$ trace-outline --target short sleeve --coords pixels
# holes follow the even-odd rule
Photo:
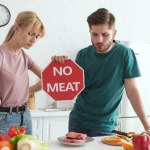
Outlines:
[[[83,61],[83,55],[82,50],[79,50],[76,56],[75,62],[83,69],[85,69],[85,67]],[[81,58],[82,58],[82,59],[81,60]]]
[[[75,61],[78,65],[79,64],[80,58],[80,52],[78,52],[76,56]]]
[[[34,63],[34,61],[30,58],[31,57],[27,55],[24,51],[23,49],[22,51],[23,55],[26,61],[26,64],[29,70],[33,67]]]
[[[135,55],[132,49],[129,49],[125,55],[125,61],[124,66],[125,64],[124,69],[124,78],[127,79],[141,76],[141,75],[138,63]]]
[[[34,63],[34,62],[28,55],[28,69],[31,69],[33,67]]]

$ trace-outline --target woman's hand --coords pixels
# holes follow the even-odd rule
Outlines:
[[[57,55],[53,56],[52,55],[51,60],[54,62],[64,63],[64,60],[68,58],[68,57],[63,55],[61,56],[55,56]]]

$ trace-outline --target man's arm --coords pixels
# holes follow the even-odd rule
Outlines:
[[[142,103],[142,102],[138,88],[136,84],[136,80],[135,78],[131,78],[129,79],[125,79],[125,87],[127,96],[130,101],[133,108],[136,113],[139,117],[146,131],[150,131],[150,122],[147,117],[146,114],[145,110],[144,112],[144,107]]]

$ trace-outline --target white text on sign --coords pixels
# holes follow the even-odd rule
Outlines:
[[[64,82],[60,82],[58,83],[54,83],[53,87],[50,83],[47,83],[47,91],[50,92],[65,92],[70,90],[73,91],[77,91],[79,90],[78,86],[79,87],[80,82],[70,82],[66,83]],[[64,76],[62,75],[67,76],[68,76],[72,74],[72,68],[68,66],[63,67],[65,68],[61,67],[59,67],[59,69],[55,67],[53,67],[53,75],[55,76],[59,75],[57,76]]]
[[[53,74],[55,77],[58,73],[59,76],[66,75],[67,76],[72,74],[72,68],[68,66],[67,66],[63,68],[61,66],[58,71],[58,68],[54,67],[53,68]],[[69,72],[67,72],[68,69]],[[56,73],[57,73],[57,74],[56,75]]]
[[[65,92],[70,90],[73,91],[78,91],[78,87],[80,83],[81,82],[70,82],[66,83],[56,83],[52,86],[49,82],[47,85],[47,91],[50,92]]]

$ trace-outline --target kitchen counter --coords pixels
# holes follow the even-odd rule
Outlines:
[[[64,116],[69,116],[70,110],[67,110],[63,109],[65,110],[59,109],[51,109],[48,111],[37,109],[33,109],[35,110],[30,110],[32,118],[33,117],[46,117],[59,116],[59,117]]]
[[[67,145],[63,144],[58,141],[54,140],[49,142],[50,148],[53,150],[123,150],[122,146],[115,146],[107,145],[102,143],[101,140],[103,137],[103,136],[101,137],[94,137],[94,141],[86,143],[85,145],[77,146]]]

